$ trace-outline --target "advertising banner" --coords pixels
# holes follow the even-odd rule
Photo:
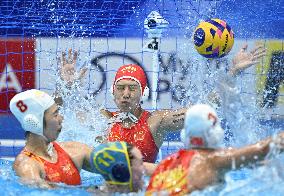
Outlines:
[[[17,93],[22,91],[26,89],[35,88],[35,39],[7,39],[9,40],[2,39],[0,42],[0,113],[7,113],[9,109],[9,102],[12,97]]]

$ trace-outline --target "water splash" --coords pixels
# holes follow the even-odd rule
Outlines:
[[[89,95],[84,95],[80,82],[78,81],[73,84],[71,88],[67,88],[65,83],[59,78],[57,82],[58,86],[58,91],[63,100],[63,106],[59,108],[61,113],[64,117],[62,133],[60,135],[58,139],[60,141],[76,141],[84,143],[88,145],[93,146],[97,145],[96,139],[99,135],[104,137],[107,133],[107,120],[104,116],[100,114],[100,109],[102,109],[102,106],[96,103],[95,98]]]
[[[213,60],[207,61],[201,60],[197,60],[191,68],[189,76],[191,78],[188,87],[184,102],[198,103],[207,103],[216,108],[219,118],[224,122],[225,126],[223,126],[230,135],[227,142],[227,146],[239,147],[257,142],[260,139],[268,136],[268,134],[260,124],[259,121],[259,111],[257,108],[256,103],[253,104],[244,99],[237,83],[238,77],[234,78],[227,73],[228,65],[228,60]]]

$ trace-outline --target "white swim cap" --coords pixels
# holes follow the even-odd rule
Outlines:
[[[49,108],[55,103],[53,98],[46,93],[42,91],[34,89],[30,90],[28,90],[24,92],[22,92],[14,96],[10,102],[10,109],[11,111],[21,124],[22,128],[26,131],[29,131],[35,134],[40,135],[45,137],[43,134],[43,132],[44,112]]]
[[[217,148],[221,146],[223,142],[224,136],[224,130],[221,128],[220,123],[215,110],[211,106],[203,104],[198,104],[189,108],[186,114],[184,128],[181,132],[181,139],[185,146],[189,148],[197,147],[212,148]]]

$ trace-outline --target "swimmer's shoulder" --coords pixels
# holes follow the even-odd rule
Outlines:
[[[13,168],[17,175],[22,177],[26,175],[27,174],[32,173],[36,174],[37,173],[41,176],[44,172],[43,164],[42,166],[40,163],[40,162],[22,153],[20,153],[15,159],[14,163],[13,164]]]
[[[148,124],[153,126],[157,128],[156,126],[158,126],[167,115],[171,113],[171,110],[166,110],[166,109],[164,110],[158,110],[150,112],[149,113],[149,118],[147,120]]]
[[[147,118],[151,120],[154,119],[161,118],[162,115],[164,115],[165,111],[163,110],[150,111],[144,110],[149,113],[149,118]]]
[[[159,110],[157,110],[150,112],[150,117],[155,118],[163,118],[167,116],[172,114],[174,112],[178,110],[163,109]]]

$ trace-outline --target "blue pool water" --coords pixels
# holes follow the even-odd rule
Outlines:
[[[19,179],[15,174],[12,168],[13,161],[9,161],[1,159],[0,160],[0,181],[1,187],[2,187],[0,191],[1,195],[46,195],[50,196],[55,195],[81,195],[79,196],[87,195],[91,195],[84,189],[87,187],[91,185],[92,184],[101,184],[103,179],[99,176],[85,172],[86,173],[82,172],[82,186],[78,187],[68,186],[64,185],[60,185],[60,188],[59,188],[55,190],[44,190],[31,187],[29,187],[20,183]]]
[[[193,195],[203,195],[207,196],[222,195],[242,195],[269,196],[273,195],[274,196],[283,195],[284,191],[284,163],[284,155],[281,154],[268,159],[267,163],[253,168],[245,168],[228,172],[225,176],[225,183],[220,185],[208,187],[208,188],[202,191],[196,191],[191,194]],[[91,195],[85,188],[95,184],[99,185],[104,182],[100,176],[86,172],[81,172],[82,178],[82,186],[78,187],[67,186],[65,185],[60,185],[58,189],[52,190],[43,190],[26,186],[20,183],[18,178],[12,169],[12,161],[0,159],[0,183],[2,187],[0,191],[1,195],[46,195],[50,196],[55,195]],[[143,192],[136,194],[139,195],[143,195]]]

